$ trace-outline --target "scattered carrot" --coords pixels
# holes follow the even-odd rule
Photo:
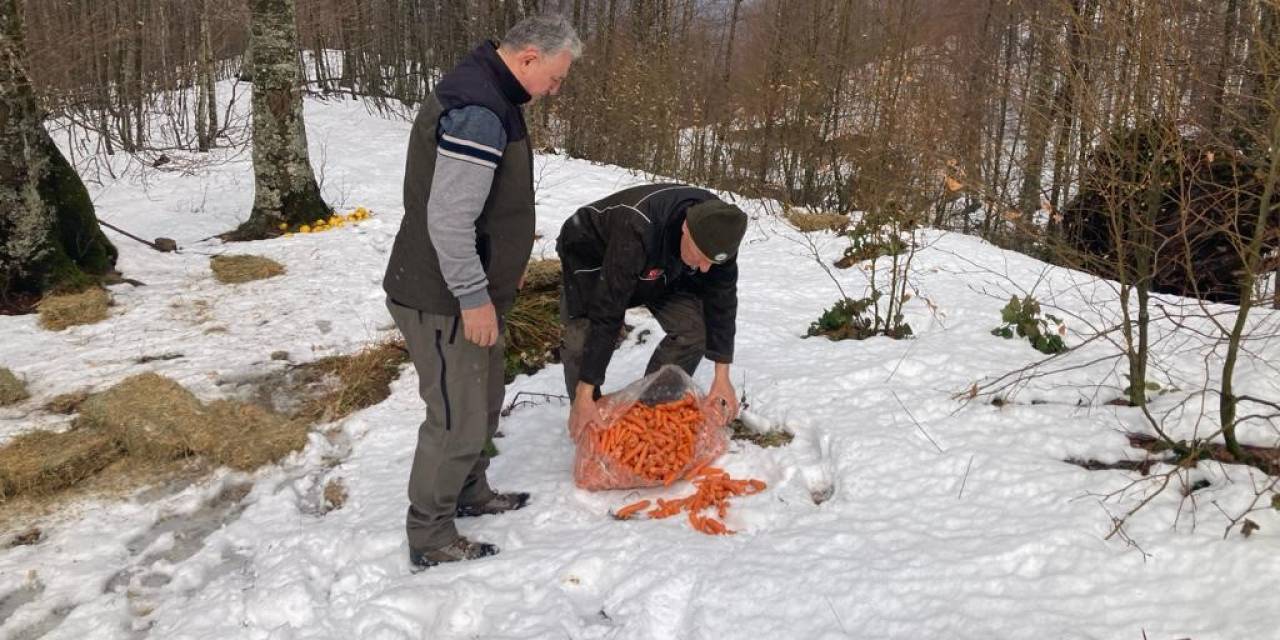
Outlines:
[[[629,518],[636,513],[646,508],[651,504],[649,500],[643,500],[623,507],[616,512],[615,518],[624,520]]]
[[[726,527],[723,520],[727,514],[729,497],[751,495],[764,491],[767,485],[762,481],[754,479],[735,480],[722,470],[717,468],[708,467],[695,469],[685,476],[693,482],[696,489],[692,495],[673,500],[658,498],[656,506],[647,513],[650,518],[662,519],[686,512],[691,526],[696,530],[709,535],[729,535],[736,533]],[[650,503],[647,499],[619,509],[615,517],[625,519],[647,508]],[[716,516],[702,515],[704,510],[713,510]]]

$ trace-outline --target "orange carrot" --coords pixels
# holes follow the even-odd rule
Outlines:
[[[696,482],[724,475],[722,470],[708,466],[724,449],[727,438],[704,411],[697,395],[691,391],[670,402],[651,404],[637,401],[623,406],[616,405],[610,421],[580,437],[575,465],[575,481],[580,487],[588,489],[630,488],[644,486],[669,486],[682,479]],[[706,491],[709,500],[724,499],[710,487]],[[670,516],[683,510],[683,505],[676,505]],[[738,495],[744,487],[734,487]],[[710,503],[699,507],[715,506]]]
[[[637,402],[599,434],[599,451],[622,467],[646,482],[669,485],[680,477],[680,472],[690,466],[693,457],[695,436],[703,420],[703,414],[697,409],[693,394],[687,394],[678,401],[650,406]]]
[[[641,501],[628,505],[618,510],[615,515],[616,518],[626,520],[636,513],[650,506],[650,500],[641,500]]]
[[[671,500],[658,497],[655,507],[649,510],[647,515],[653,519],[667,518],[684,511],[691,527],[697,531],[710,535],[730,535],[735,532],[727,528],[723,521],[728,511],[728,502],[731,497],[756,494],[767,486],[764,482],[756,479],[736,480],[720,469],[708,467],[685,475],[694,479],[695,492],[687,497]],[[620,508],[615,517],[625,519],[648,507],[650,501],[645,500]],[[714,516],[703,516],[702,512],[708,509],[714,510]]]

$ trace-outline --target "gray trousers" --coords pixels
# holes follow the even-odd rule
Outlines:
[[[482,348],[464,339],[461,317],[430,314],[388,300],[387,305],[396,324],[403,335],[419,378],[419,392],[426,405],[426,418],[420,425],[408,486],[409,505],[406,526],[409,545],[414,551],[426,551],[448,545],[458,538],[454,517],[458,505],[484,504],[494,496],[485,476],[490,460],[483,452],[485,443],[496,432],[504,393],[504,339],[500,336],[494,347]]]
[[[666,334],[653,353],[646,368],[645,375],[650,374],[667,364],[675,364],[692,376],[705,354],[705,325],[702,301],[689,292],[677,292],[647,306]],[[570,398],[574,398],[590,324],[588,317],[569,318],[563,294],[561,298],[560,315],[562,327],[562,339],[560,355],[564,368],[565,385]]]

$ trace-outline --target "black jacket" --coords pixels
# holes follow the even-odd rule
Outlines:
[[[486,41],[440,80],[422,107],[412,128],[407,155],[404,188],[405,214],[393,246],[383,284],[386,293],[400,304],[438,315],[460,315],[459,303],[447,287],[428,230],[428,204],[439,143],[437,127],[441,116],[452,109],[469,105],[483,105],[501,118],[508,141],[496,170],[488,197],[476,225],[476,249],[487,274],[489,296],[501,314],[511,307],[531,252],[535,231],[532,153],[521,106],[531,98],[498,56],[494,43]]]
[[[562,227],[556,246],[562,265],[565,302],[570,318],[589,317],[591,325],[580,371],[580,381],[601,385],[627,308],[649,304],[676,291],[690,291],[702,300],[706,333],[706,358],[722,363],[732,362],[737,304],[736,284],[738,271],[735,257],[722,264],[714,265],[704,274],[684,265],[680,255],[680,237],[688,206],[717,197],[706,190],[679,184],[652,184],[627,189],[580,208]]]

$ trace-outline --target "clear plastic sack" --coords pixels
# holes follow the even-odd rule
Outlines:
[[[690,475],[715,460],[727,449],[729,433],[722,417],[704,409],[705,395],[695,382],[679,367],[668,365],[621,390],[600,399],[601,421],[570,435],[575,444],[574,478],[576,486],[589,490],[625,489],[666,485]]]

